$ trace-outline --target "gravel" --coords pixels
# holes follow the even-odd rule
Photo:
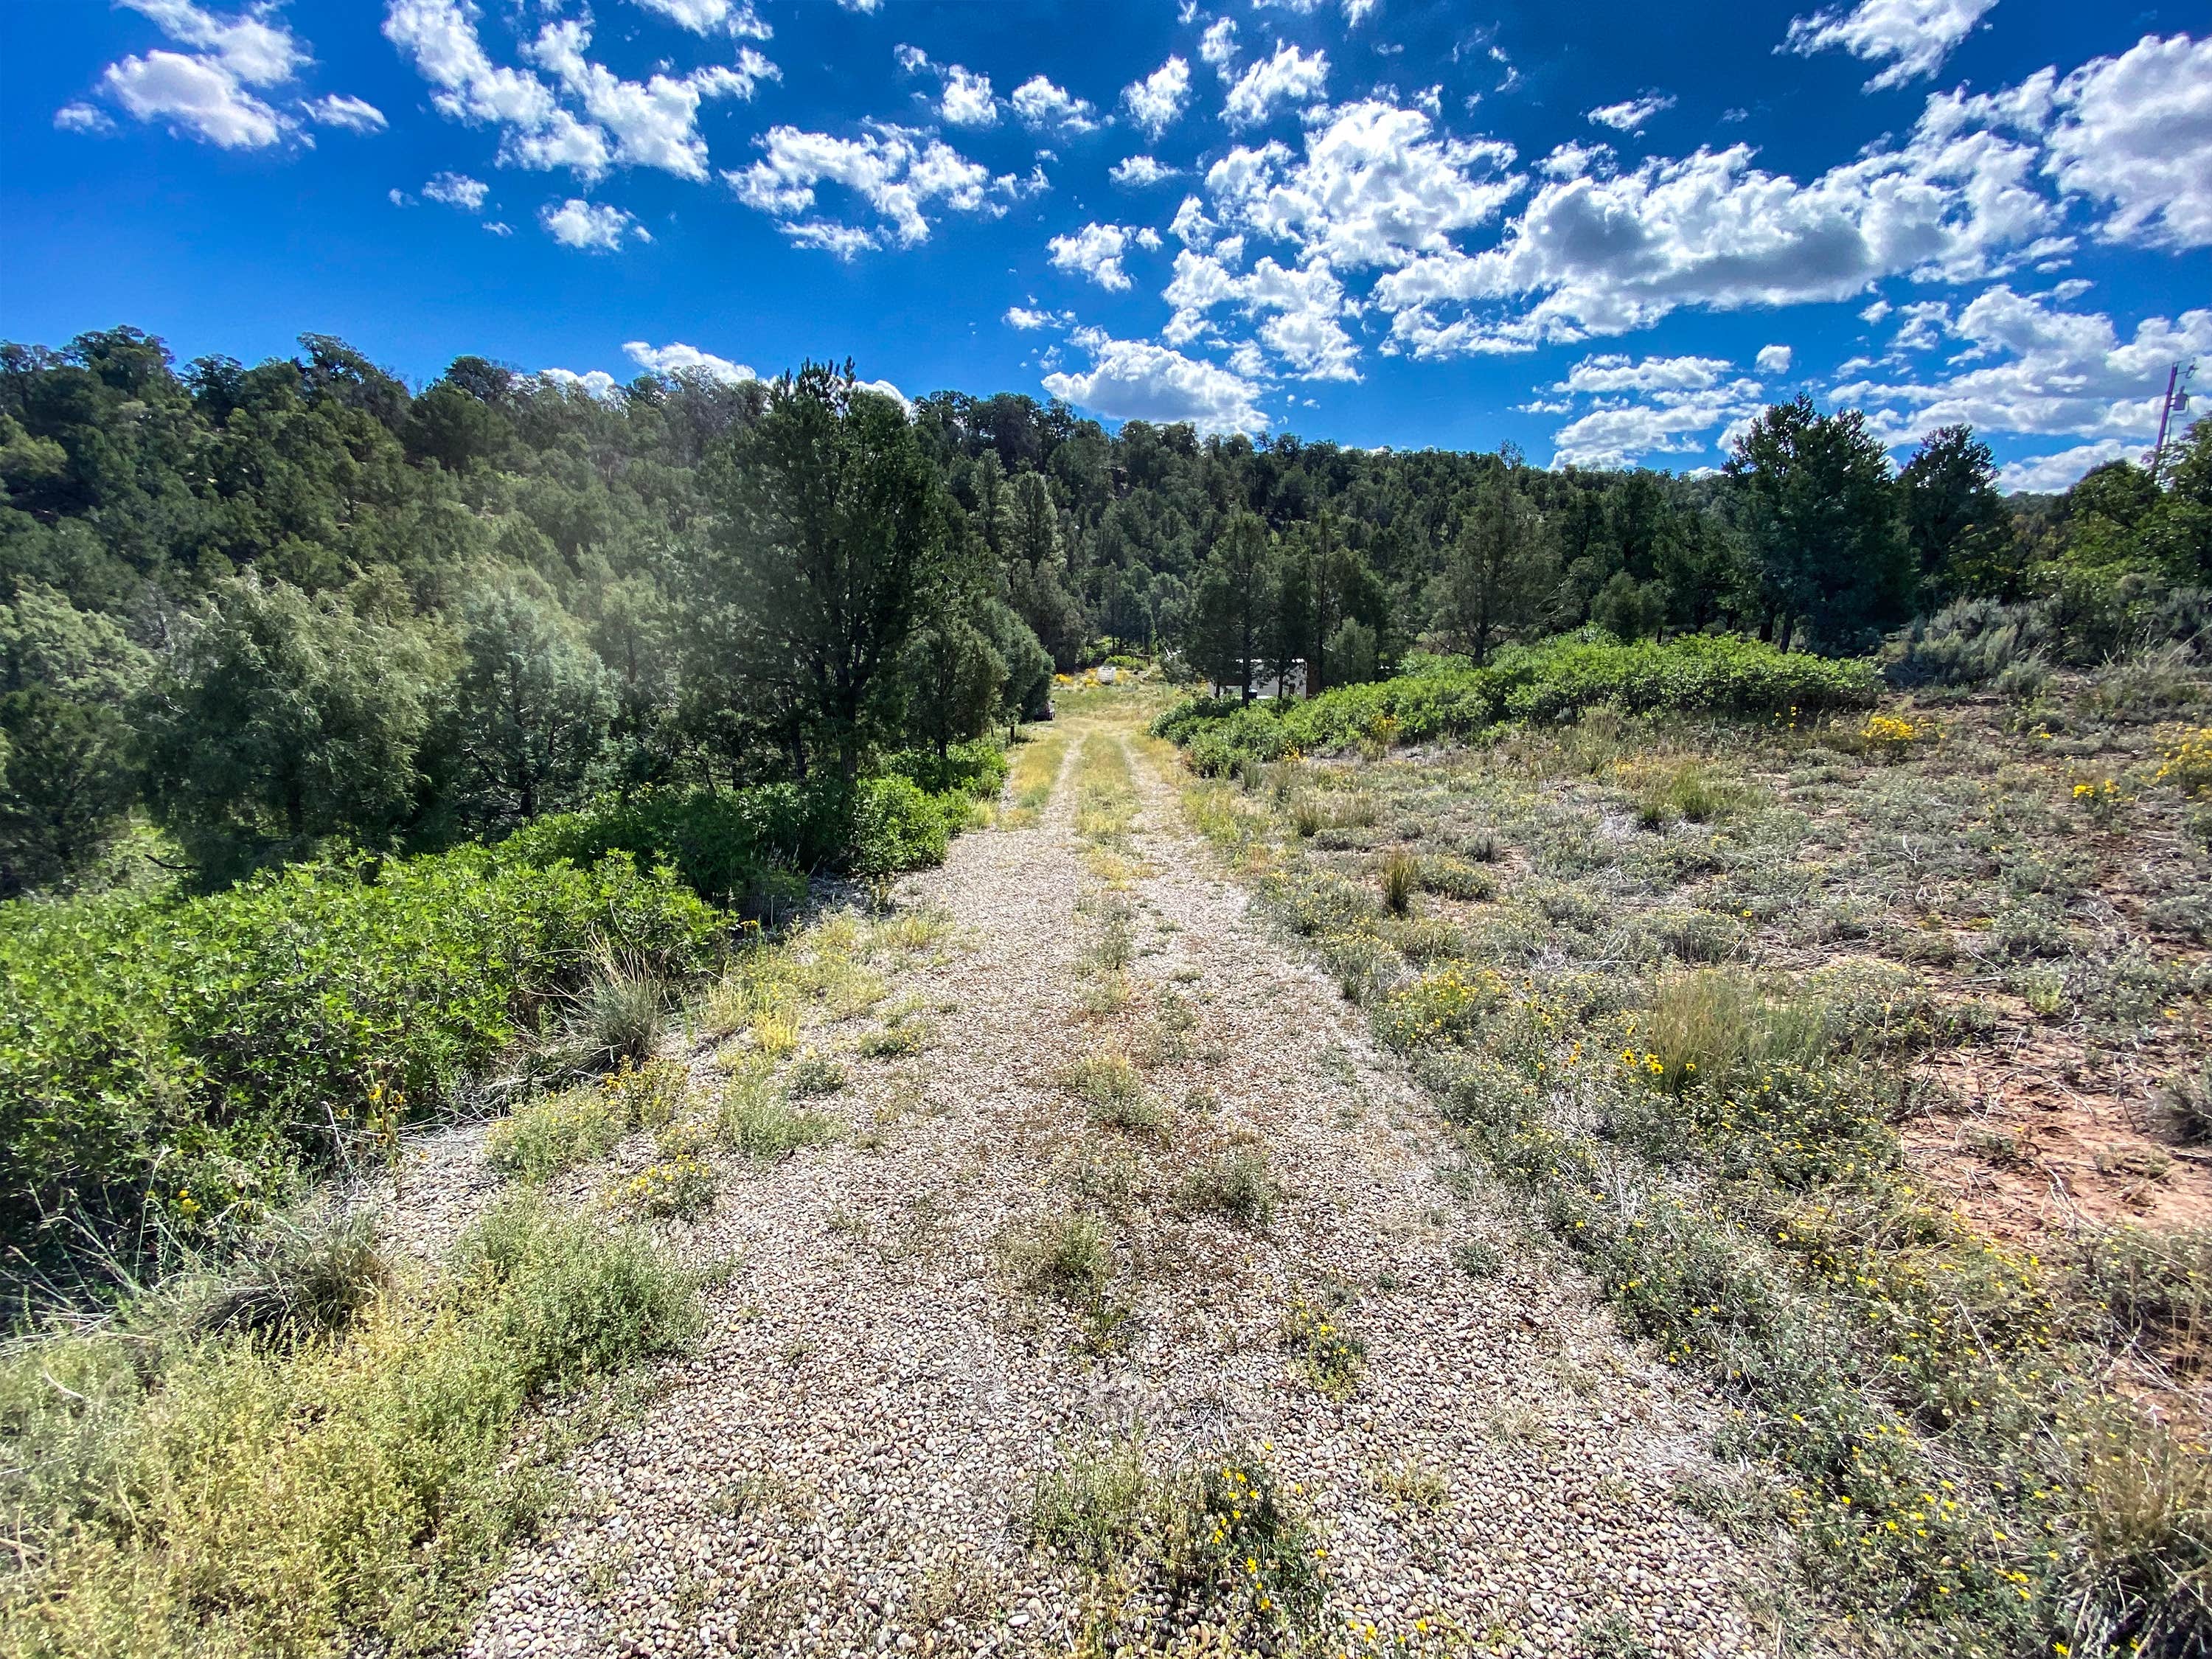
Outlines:
[[[665,1234],[687,1257],[738,1264],[708,1290],[709,1332],[695,1351],[660,1367],[644,1411],[570,1460],[575,1497],[558,1522],[515,1552],[467,1647],[470,1655],[1064,1653],[1076,1636],[1080,1586],[1025,1537],[1022,1513],[1034,1480],[1075,1444],[1136,1432],[1159,1461],[1252,1445],[1304,1493],[1328,1550],[1330,1614],[1421,1651],[1579,1652],[1606,1624],[1663,1655],[1746,1654],[1761,1647],[1742,1600],[1761,1568],[1672,1494],[1710,1475],[1717,1407],[1613,1330],[1582,1283],[1515,1238],[1509,1206],[1467,1171],[1401,1066],[1378,1051],[1329,981],[1295,953],[1182,827],[1172,790],[1139,750],[1132,999],[1114,1015],[1085,1012],[1081,896],[1097,890],[1073,827],[1073,744],[1066,774],[1036,827],[963,836],[943,868],[903,880],[896,903],[942,907],[956,921],[944,950],[894,976],[890,995],[926,1000],[935,1035],[920,1054],[872,1060],[856,1051],[868,1017],[809,1033],[840,1053],[852,1085],[818,1105],[846,1120],[847,1137],[763,1166],[728,1166],[714,1210]],[[1081,1204],[1104,1216],[1115,1252],[1109,1298],[1131,1310],[1110,1352],[1086,1353],[1072,1313],[1020,1283],[1006,1241]],[[1075,1057],[1115,1043],[1140,1054],[1163,1006],[1177,999],[1198,1018],[1146,1079],[1170,1120],[1150,1133],[1096,1127],[1064,1077]],[[480,1133],[459,1132],[417,1152],[400,1196],[418,1249],[448,1237],[495,1184],[481,1169]],[[1186,1212],[1176,1194],[1192,1161],[1235,1144],[1263,1147],[1280,1197],[1264,1232]],[[1297,1292],[1337,1296],[1367,1350],[1357,1390],[1334,1401],[1297,1374],[1279,1331]],[[1413,1467],[1443,1480],[1441,1504],[1395,1503],[1378,1477]],[[1503,1246],[1498,1275],[1474,1281],[1452,1263],[1453,1246],[1478,1236]]]

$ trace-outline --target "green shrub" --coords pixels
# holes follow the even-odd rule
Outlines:
[[[67,1215],[136,1237],[145,1213],[185,1232],[243,1226],[288,1197],[301,1175],[360,1135],[388,1141],[399,1121],[439,1108],[518,1041],[533,1037],[610,950],[672,982],[703,968],[715,952],[720,919],[693,894],[617,858],[586,870],[563,862],[538,868],[477,847],[402,860],[295,866],[184,904],[131,896],[4,908],[0,931],[0,1237],[32,1255],[53,1247],[41,1220]]]
[[[1185,747],[1191,767],[1205,775],[1228,775],[1248,760],[1274,761],[1294,750],[1309,754],[1372,743],[1379,732],[1402,744],[1465,735],[1510,718],[1557,723],[1603,704],[1630,713],[1706,714],[1740,718],[1808,716],[1826,710],[1871,706],[1879,686],[1873,664],[1783,652],[1748,638],[1693,635],[1667,642],[1607,643],[1571,636],[1498,653],[1486,668],[1447,668],[1336,689],[1303,702],[1244,706],[1224,700],[1190,700],[1161,715],[1152,730]]]
[[[490,1126],[486,1142],[486,1160],[496,1170],[538,1183],[574,1167],[605,1157],[620,1138],[625,1127],[601,1088],[586,1086],[533,1099]]]

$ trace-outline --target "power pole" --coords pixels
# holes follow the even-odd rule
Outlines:
[[[2168,384],[2162,402],[2160,422],[2149,469],[2154,484],[2159,480],[2172,416],[2177,409],[2187,409],[2188,395],[2185,389],[2187,380],[2193,375],[2194,360],[2185,367],[2178,362],[2170,367]]]

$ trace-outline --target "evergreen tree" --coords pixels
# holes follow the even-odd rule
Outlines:
[[[2017,577],[2008,556],[2014,544],[2010,516],[1995,487],[1996,473],[1992,453],[1967,424],[1958,424],[1931,430],[1899,475],[1905,533],[1923,606],[1931,609],[1963,592],[2016,598]]]
[[[1724,469],[1738,493],[1765,617],[1762,632],[1774,634],[1786,650],[1801,624],[1817,646],[1847,649],[1863,647],[1876,628],[1908,615],[1911,581],[1910,556],[1886,449],[1856,410],[1821,416],[1807,396],[1769,407],[1738,441]]]

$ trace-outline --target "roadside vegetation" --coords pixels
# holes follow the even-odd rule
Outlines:
[[[1461,672],[1330,695],[1274,714],[1186,706],[1160,722],[1188,745],[1190,817],[1251,877],[1426,1085],[1472,1156],[1523,1202],[1529,1228],[1583,1266],[1626,1328],[1736,1404],[1724,1446],[1760,1474],[1690,1498],[1752,1539],[1779,1522],[1797,1542],[1797,1583],[1775,1611],[1785,1632],[1859,1652],[2193,1654],[2212,1632],[2212,1486],[2202,1392],[2212,1190],[2191,1109],[2212,1034],[2212,811],[2193,762],[2212,703],[2212,641],[2151,646],[2084,672],[2048,665],[1990,692],[2007,660],[1936,676],[1923,666],[1961,625],[1954,615],[1917,632],[1893,657],[1923,689],[1871,707],[1874,664],[1819,665],[1849,696],[1815,699],[1801,682],[1743,693],[1779,655],[1753,645],[1548,647],[1515,662],[1525,705],[1378,741],[1345,707],[1421,709],[1427,683],[1497,684]],[[1695,687],[1717,658],[1741,665],[1711,701],[1637,694],[1652,683]],[[1550,673],[1613,693],[1549,700]],[[1310,1309],[1291,1328],[1308,1342],[1328,1320]]]

